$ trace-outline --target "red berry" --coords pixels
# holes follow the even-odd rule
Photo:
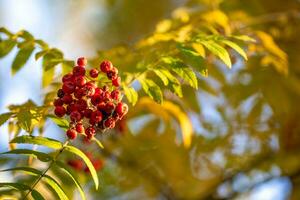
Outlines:
[[[63,83],[66,82],[72,82],[74,80],[74,76],[70,73],[65,75],[64,75],[62,79]]]
[[[105,73],[106,73],[112,69],[113,67],[112,63],[109,61],[103,61],[100,65],[100,70]]]
[[[73,111],[77,111],[77,108],[75,104],[73,103],[72,103],[68,105],[67,108],[67,112],[66,112],[69,116]]]
[[[84,166],[82,161],[78,159],[74,160],[69,160],[67,163],[67,164],[76,170],[80,171],[81,170],[82,170]]]
[[[86,84],[83,89],[84,89],[85,95],[88,96],[93,96],[95,93],[95,88],[89,84]]]
[[[128,108],[127,104],[121,102],[119,103],[118,103],[115,110],[119,117],[121,118],[128,112]]]
[[[107,103],[102,102],[97,105],[97,109],[100,111],[104,111],[106,104]]]
[[[90,76],[93,78],[97,78],[99,73],[97,69],[91,69],[90,72]]]
[[[62,106],[56,106],[54,111],[55,115],[59,117],[63,117],[65,115],[66,111],[66,109]]]
[[[86,109],[87,107],[87,102],[83,99],[78,100],[75,104],[75,105],[77,109],[77,110],[82,111]]]
[[[64,102],[63,101],[61,98],[57,98],[59,99],[55,99],[54,104],[54,106],[62,106]]]
[[[84,67],[79,66],[75,66],[73,69],[73,72],[74,76],[84,76],[85,75],[85,71],[86,71]]]
[[[104,164],[102,160],[100,159],[95,159],[97,160],[93,160],[92,163],[96,171],[98,171],[102,169],[103,168],[103,164]]]
[[[77,88],[74,93],[74,95],[77,99],[81,99],[84,95],[85,97],[85,90],[82,88]]]
[[[85,76],[76,76],[75,78],[75,82],[76,86],[81,87],[84,85],[85,85],[86,81],[84,77]]]
[[[91,99],[91,103],[95,106],[97,106],[102,100],[101,96],[98,94],[94,94],[96,95],[93,95]]]
[[[107,72],[107,77],[111,80],[117,78],[118,72],[117,68],[113,67],[110,71]]]
[[[98,110],[94,111],[91,115],[91,120],[96,123],[100,122],[102,119],[102,113],[99,111]]]
[[[66,133],[67,137],[72,140],[76,138],[77,136],[77,132],[73,129],[68,129]]]
[[[115,106],[113,102],[110,102],[106,103],[106,104],[104,108],[104,111],[108,114],[112,113],[113,109],[114,111]]]
[[[64,95],[65,94],[63,90],[61,89],[60,88],[57,92],[57,96],[60,98],[62,98]]]
[[[120,96],[120,91],[118,90],[113,90],[111,93],[111,98],[113,98],[115,100],[119,100]]]
[[[116,79],[112,79],[112,83],[115,87],[119,87],[121,83],[121,78],[119,77],[114,78]]]
[[[110,100],[111,96],[109,91],[104,91],[106,92],[103,92],[101,96],[102,100],[102,101],[106,102]]]
[[[69,94],[65,94],[63,98],[62,97],[62,101],[66,104],[70,104],[73,100],[72,96]]]
[[[84,131],[84,127],[82,123],[77,123],[75,127],[76,131],[79,133],[83,133]]]
[[[87,59],[83,57],[81,57],[77,59],[77,65],[81,67],[83,67],[87,65]]]
[[[82,118],[81,114],[77,111],[73,111],[72,113],[71,111],[70,117],[71,121],[80,121]]]
[[[84,110],[84,117],[89,118],[91,118],[91,115],[93,111],[91,109],[88,109]]]
[[[94,127],[90,126],[91,127],[88,127],[85,131],[86,136],[89,137],[91,137],[96,134],[94,133],[96,132]]]
[[[115,126],[115,119],[114,119],[110,117],[104,122],[105,127],[108,128],[114,128]]]
[[[97,94],[101,95],[103,92],[103,90],[102,89],[97,87],[96,89],[95,87],[95,94]]]
[[[68,94],[70,94],[74,92],[75,88],[75,86],[73,82],[68,81],[64,83],[62,87],[63,91],[64,92]]]

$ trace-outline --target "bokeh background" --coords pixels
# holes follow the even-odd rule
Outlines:
[[[103,171],[104,189],[98,192],[91,191],[91,198],[116,199],[186,199],[202,199],[202,193],[204,199],[231,199],[272,200],[299,199],[300,156],[300,90],[299,43],[300,1],[294,0],[283,1],[279,0],[224,1],[148,0],[67,0],[63,1],[57,0],[0,0],[0,25],[14,32],[23,29],[63,51],[66,57],[73,60],[80,56],[92,57],[97,55],[97,50],[106,50],[118,45],[130,45],[150,34],[160,20],[172,16],[174,9],[184,6],[189,6],[199,11],[211,8],[217,5],[234,20],[246,19],[253,23],[253,28],[264,30],[272,35],[289,57],[289,75],[281,75],[271,67],[264,67],[254,58],[247,64],[238,59],[230,71],[218,63],[209,76],[199,83],[200,90],[195,93],[188,89],[184,98],[190,100],[189,95],[193,96],[192,107],[187,102],[186,111],[192,123],[195,136],[189,150],[179,147],[174,138],[160,138],[161,134],[152,133],[156,138],[147,143],[147,135],[140,134],[142,128],[155,132],[152,128],[153,116],[135,116],[128,121],[128,134],[133,136],[124,136],[118,144],[124,145],[124,141],[132,142],[138,150],[125,146],[122,156],[128,160],[127,167],[131,167],[132,159],[146,156],[147,160],[132,166],[146,169],[138,172],[138,180],[125,181],[120,179],[128,179],[130,172],[125,176],[110,178],[105,174],[117,169],[113,162],[107,161],[108,166],[114,166]],[[41,86],[42,69],[40,61],[36,62],[33,58],[13,77],[9,69],[17,50],[0,60],[0,113],[7,111],[7,105],[22,103],[30,99],[41,105],[44,92]],[[45,133],[47,137],[62,138],[62,132],[54,125],[49,123]],[[0,128],[1,137],[0,152],[7,150],[8,146],[7,125]],[[151,179],[152,174],[146,168],[152,168],[155,175],[161,173],[158,180],[154,178],[146,183],[143,179]],[[167,186],[161,188],[161,193],[153,189],[155,184]],[[10,179],[11,177],[0,175],[0,181]],[[188,179],[180,180],[186,172]],[[136,126],[144,126],[137,130]],[[188,166],[181,162],[189,162]],[[166,160],[165,164],[160,160]]]

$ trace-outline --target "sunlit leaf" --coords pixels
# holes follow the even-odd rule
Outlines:
[[[95,137],[94,138],[93,136],[92,141],[95,141],[98,146],[102,149],[104,149],[104,147],[102,143]]]
[[[73,153],[78,156],[84,161],[88,168],[91,174],[95,184],[95,188],[98,189],[99,185],[99,181],[97,173],[92,163],[88,157],[80,150],[77,148],[73,146],[68,145],[65,147],[65,151],[66,150],[72,153]]]
[[[14,138],[10,142],[10,143],[25,144],[31,144],[40,145],[55,149],[59,149],[62,148],[62,143],[56,140],[49,138],[38,136],[34,136],[25,135]]]
[[[162,91],[161,90],[159,86],[153,81],[149,79],[139,79],[140,83],[141,83],[142,87],[146,94],[147,94],[154,100],[158,103],[162,103],[163,99]]]
[[[133,104],[131,105],[135,105],[138,99],[138,93],[134,90],[135,89],[131,87],[127,87],[127,86],[123,84],[122,86],[124,90],[124,92],[129,102]]]
[[[233,49],[238,53],[246,60],[248,59],[246,54],[244,50],[239,46],[233,42],[232,42],[228,40],[221,40],[221,42],[227,45]]]
[[[225,48],[224,48],[220,45],[215,42],[210,40],[206,41],[200,40],[202,41],[198,41],[202,44],[213,54],[218,57],[230,68],[231,68],[231,62],[229,54],[226,50]]]
[[[45,153],[36,151],[35,150],[27,149],[16,149],[6,152],[0,154],[13,154],[24,155],[31,156],[38,159],[43,162],[48,162],[52,160],[52,157],[49,155]]]
[[[63,118],[56,117],[55,115],[47,115],[47,117],[51,119],[54,123],[65,131],[69,128],[69,124],[68,120],[67,120]]]
[[[82,199],[84,200],[86,199],[85,194],[83,190],[83,189],[80,184],[76,179],[72,173],[62,164],[64,163],[59,162],[55,162],[55,163],[60,169],[61,170],[65,172],[72,180],[76,186],[80,194]]]

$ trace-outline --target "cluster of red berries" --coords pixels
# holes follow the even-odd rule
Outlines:
[[[70,159],[72,160],[68,160],[67,163],[69,166],[78,171],[83,171],[87,173],[89,172],[89,168],[85,165],[84,161],[80,159]],[[104,161],[102,159],[98,158],[94,158],[90,152],[85,152],[86,156],[89,158],[93,165],[96,171],[97,171],[101,170],[104,166]]]
[[[122,96],[119,87],[121,83],[121,79],[118,75],[118,71],[116,67],[114,67],[110,61],[103,61],[100,65],[100,72],[94,68],[89,71],[89,78],[86,72],[85,67],[88,61],[82,57],[77,60],[77,66],[73,67],[73,72],[64,75],[62,79],[63,84],[61,89],[58,90],[57,97],[54,102],[55,109],[54,112],[56,116],[61,117],[68,115],[70,119],[70,126],[66,133],[69,139],[76,139],[77,133],[84,134],[89,141],[94,136],[97,131],[102,131],[114,128],[116,122],[124,117],[128,110],[128,106],[122,102]],[[96,80],[100,74],[101,70],[106,76],[109,81],[104,81]]]

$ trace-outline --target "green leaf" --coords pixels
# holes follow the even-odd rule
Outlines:
[[[30,57],[33,51],[34,51],[34,47],[29,47],[21,49],[20,49],[15,58],[12,64],[12,73],[13,75],[21,69],[26,63]]]
[[[80,184],[69,170],[65,167],[63,163],[59,162],[55,162],[56,165],[70,177],[78,189],[82,199],[84,200],[86,199],[85,194],[83,190],[83,189]]]
[[[0,188],[3,187],[7,187],[21,191],[30,190],[30,187],[26,185],[19,183],[13,183],[3,182],[1,183],[0,184]]]
[[[152,71],[160,78],[165,86],[169,84],[169,80],[168,79],[164,73],[162,73],[160,69],[153,69]]]
[[[211,53],[218,57],[230,68],[232,66],[229,54],[226,50],[226,49],[222,47],[222,46],[211,40],[207,41],[200,40],[199,42],[205,46]]]
[[[122,86],[124,90],[124,92],[129,102],[133,104],[131,105],[135,105],[138,99],[138,93],[134,90],[135,89],[131,87],[127,87],[127,86],[123,84]]]
[[[43,50],[41,51],[36,53],[35,56],[35,60],[37,60],[45,55],[50,51],[48,50]]]
[[[199,71],[201,75],[206,76],[208,75],[207,69],[204,65],[204,61],[203,56],[199,54],[196,50],[191,47],[186,47],[182,45],[177,45],[177,47],[180,51],[182,54],[184,58],[186,63],[187,63],[192,67],[198,71]]]
[[[40,45],[40,47],[42,47],[44,49],[48,49],[48,44],[41,40],[38,39],[36,40],[35,41],[36,44]]]
[[[45,153],[36,151],[35,150],[27,149],[16,149],[6,152],[0,154],[11,154],[26,155],[31,156],[38,159],[43,162],[48,162],[52,160],[52,157],[49,155]]]
[[[37,191],[36,190],[32,190],[31,195],[34,200],[45,200],[43,196]]]
[[[11,39],[7,39],[7,40],[0,41],[0,58],[4,57],[5,56],[15,47],[16,43],[16,41]]]
[[[10,141],[10,143],[27,144],[31,144],[40,145],[55,149],[59,149],[63,147],[62,143],[56,140],[49,138],[38,136],[34,136],[25,135],[17,137]]]
[[[163,57],[161,60],[170,67],[171,67],[171,71],[172,70],[176,73],[191,86],[196,89],[198,88],[198,83],[196,75],[193,71],[193,70],[188,67],[179,59],[174,58],[170,57]]]
[[[4,124],[14,113],[10,112],[6,113],[4,113],[0,115],[0,126]]]
[[[44,175],[42,179],[44,181],[56,192],[60,199],[64,200],[68,200],[70,198],[68,198],[63,190],[57,181],[48,175]],[[13,168],[2,170],[1,171],[1,172],[10,171],[20,171],[25,172],[31,175],[36,176],[41,176],[42,174],[42,172],[36,169],[28,167],[15,167],[17,168]]]
[[[232,42],[228,40],[221,40],[221,42],[227,45],[233,49],[238,53],[246,60],[248,59],[246,54],[244,50],[239,46],[233,42]]]
[[[47,115],[47,117],[51,119],[54,123],[65,131],[69,128],[69,123],[66,119],[57,117],[53,115]]]
[[[173,71],[177,73],[180,77],[191,85],[193,88],[198,89],[198,83],[196,75],[193,71],[193,70],[187,67],[183,68],[172,68]]]
[[[163,102],[163,97],[162,92],[159,86],[153,81],[149,79],[143,79],[141,78],[137,80],[139,80],[145,93],[149,95],[153,100],[160,104]]]
[[[99,185],[99,181],[97,173],[92,163],[88,157],[80,150],[77,148],[73,146],[68,145],[65,147],[65,151],[66,150],[77,155],[78,156],[84,161],[88,168],[91,174],[94,181],[96,190],[97,190]]]
[[[181,85],[173,82],[170,82],[168,86],[168,89],[174,93],[179,97],[183,97],[182,90],[182,89]]]
[[[46,71],[50,69],[55,67],[58,64],[62,62],[63,62],[63,55],[61,51],[55,48],[52,49],[51,48],[45,56],[44,55],[43,62],[43,67],[45,70]]]
[[[42,76],[42,87],[45,87],[51,84],[51,83],[54,78],[55,73],[55,69],[54,67],[47,70],[45,69],[47,68],[43,67]]]
[[[92,141],[95,141],[100,148],[104,149],[104,147],[102,143],[95,137],[94,138],[93,136]]]

